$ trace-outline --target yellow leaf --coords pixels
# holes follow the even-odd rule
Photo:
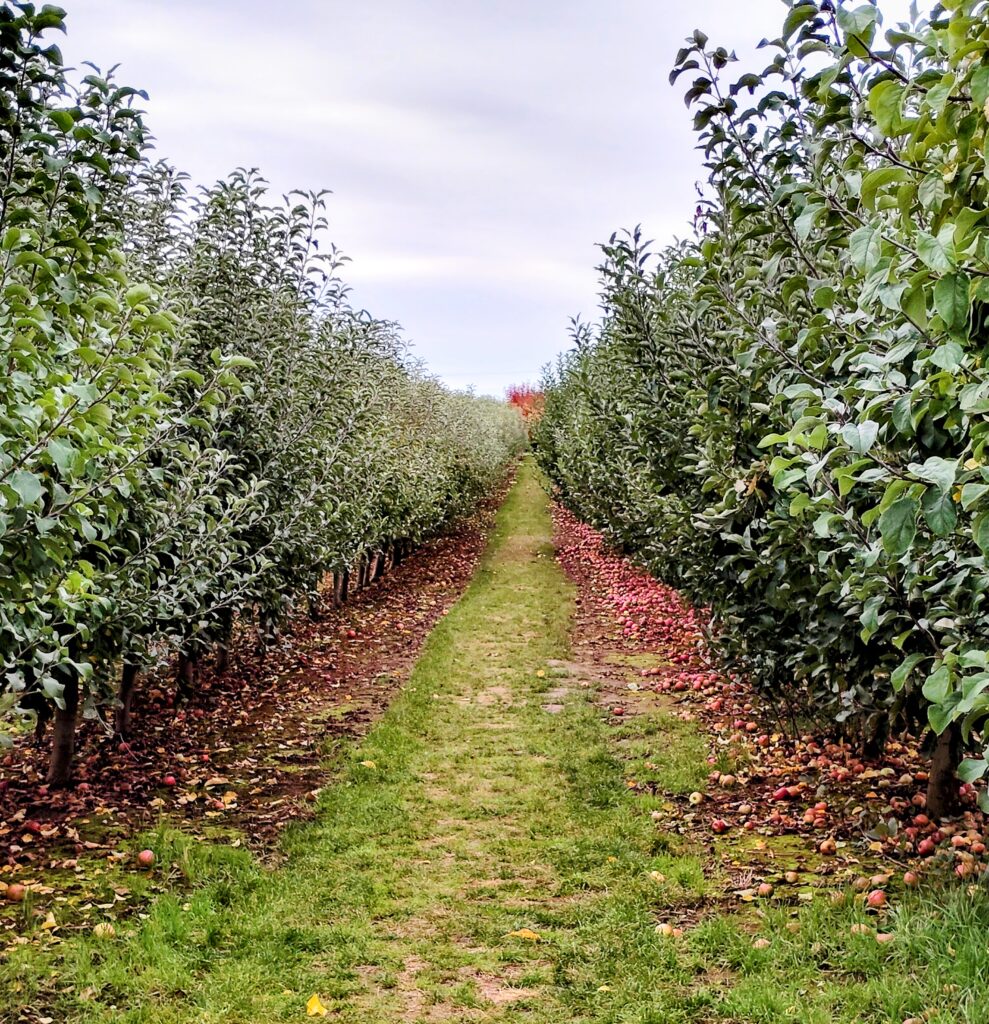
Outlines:
[[[371,769],[376,768],[376,763],[372,760],[365,760],[360,762],[360,765],[366,768]]]
[[[306,1005],[307,1016],[313,1017],[316,1016],[325,1016],[329,1012],[322,1002],[318,994],[313,994],[308,1001]]]
[[[598,987],[597,992],[602,993],[606,993],[612,991],[611,987],[607,985],[602,985]]]
[[[41,925],[42,929],[51,931],[58,927],[57,922],[52,912],[48,912],[48,913],[43,924]]]
[[[540,669],[536,671],[536,676],[539,678],[544,678],[545,676],[545,671]]]
[[[541,940],[541,936],[537,933],[528,928],[524,928],[510,932],[509,936],[524,939],[528,941],[537,942]]]

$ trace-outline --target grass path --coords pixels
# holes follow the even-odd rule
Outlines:
[[[134,1022],[260,1022],[303,1019],[308,998],[316,994],[332,1019],[351,1022],[615,1019],[616,1002],[641,1001],[652,971],[671,967],[648,912],[649,868],[696,875],[697,865],[652,853],[657,833],[646,815],[627,815],[619,769],[606,750],[604,726],[576,680],[551,663],[565,657],[574,598],[553,556],[547,501],[528,463],[499,514],[487,556],[470,588],[430,637],[407,688],[324,793],[317,822],[294,830],[286,840],[288,862],[276,872],[264,872],[242,851],[157,838],[160,861],[177,860],[195,882],[191,894],[160,898],[136,929],[111,940],[84,937],[65,942],[57,971],[30,947],[16,953],[5,974],[19,1006],[48,1007],[55,1020]],[[634,949],[655,967],[629,973]]]

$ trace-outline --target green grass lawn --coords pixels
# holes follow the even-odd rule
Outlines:
[[[32,942],[15,948],[0,966],[0,1020],[73,1022],[239,1024],[302,1020],[314,994],[333,1021],[361,1022],[504,1020],[559,1024],[576,1020],[640,1024],[716,1021],[895,1022],[929,1011],[926,1021],[989,1022],[989,911],[984,893],[928,889],[901,899],[882,928],[896,936],[888,945],[850,929],[867,918],[859,904],[820,900],[805,908],[702,914],[678,939],[657,933],[656,924],[698,907],[724,887],[704,850],[682,850],[650,817],[664,799],[629,794],[623,761],[658,743],[669,790],[682,790],[706,773],[699,736],[670,719],[631,719],[615,733],[578,683],[546,664],[566,657],[574,597],[553,557],[547,501],[533,468],[526,463],[498,518],[488,553],[466,595],[434,630],[405,690],[322,795],[317,822],[295,828],[285,839],[286,862],[268,871],[240,849],[191,842],[166,831],[152,838],[161,863],[179,862],[189,882],[108,937],[73,936],[52,947]]]

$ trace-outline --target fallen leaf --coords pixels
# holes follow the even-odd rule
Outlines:
[[[328,1010],[322,1002],[318,994],[313,994],[307,1002],[306,1007],[307,1016],[313,1017],[316,1016],[327,1016]]]
[[[537,933],[528,928],[523,928],[518,930],[510,932],[509,936],[519,938],[529,941],[536,942],[541,941],[541,936]]]

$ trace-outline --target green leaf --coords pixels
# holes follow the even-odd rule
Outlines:
[[[914,434],[914,426],[912,420],[912,407],[913,397],[911,393],[899,397],[894,403],[891,415],[891,419],[894,426],[899,433],[908,436]]]
[[[922,480],[934,484],[943,492],[949,491],[956,479],[958,467],[958,459],[951,460],[940,457],[929,457],[923,464],[909,463],[909,470]]]
[[[928,489],[923,496],[922,505],[924,518],[931,530],[936,536],[945,537],[951,534],[955,527],[957,520],[957,514],[954,500],[950,492],[942,492],[935,489]]]
[[[818,12],[816,3],[799,3],[790,10],[784,22],[782,33],[783,39],[788,39],[801,25],[815,17]]]
[[[928,709],[928,721],[931,728],[937,736],[943,733],[952,720],[953,716],[951,708],[936,704],[931,704]]]
[[[870,90],[868,98],[868,106],[880,130],[884,135],[892,136],[897,134],[901,123],[901,109],[904,87],[894,80],[886,79],[878,83]]]
[[[878,614],[884,602],[883,594],[870,596],[865,602],[859,620],[863,628],[860,634],[863,642],[867,642],[878,628]]]
[[[53,123],[64,133],[68,133],[75,126],[75,119],[69,111],[63,110],[53,110],[49,112],[49,116]]]
[[[12,474],[7,482],[19,496],[24,504],[28,506],[35,504],[41,498],[43,491],[41,483],[34,474],[24,469],[20,469]]]
[[[928,656],[917,653],[915,653],[907,656],[904,660],[893,672],[890,678],[891,684],[895,692],[900,692],[905,685],[913,669]]]
[[[918,511],[918,503],[914,498],[905,497],[895,501],[880,515],[879,528],[884,550],[890,555],[901,556],[911,547],[916,534],[916,523]]]
[[[962,273],[954,273],[940,279],[935,286],[934,295],[935,307],[950,332],[961,332],[967,329],[970,312],[970,282],[968,276]]]
[[[851,423],[845,424],[841,431],[841,437],[853,452],[863,456],[873,445],[878,434],[879,424],[874,421],[866,421],[861,424]]]
[[[47,448],[47,452],[63,477],[68,477],[71,473],[72,463],[77,453],[73,447],[66,442],[54,438],[49,441]]]
[[[989,66],[983,64],[976,68],[971,77],[970,82],[970,88],[974,104],[980,112],[984,110],[987,99],[989,99]]]
[[[929,356],[929,361],[934,365],[946,371],[953,372],[959,368],[964,357],[964,351],[958,343],[951,341],[940,346]]]
[[[943,176],[938,173],[932,173],[923,179],[918,188],[918,198],[925,209],[930,212],[938,212],[945,201],[947,191]]]
[[[954,261],[941,240],[925,232],[918,232],[917,239],[918,254],[924,263],[931,269],[939,273],[946,274],[951,272],[954,268]]]
[[[946,665],[942,664],[928,675],[924,683],[922,692],[924,697],[933,704],[938,704],[945,700],[952,688],[951,672]]]
[[[963,782],[972,783],[983,777],[989,769],[989,761],[984,759],[972,758],[965,758],[958,767],[956,771],[957,777]]]
[[[858,7],[854,10],[843,4],[835,4],[838,24],[846,38],[846,44],[852,53],[860,57],[867,57],[867,51],[863,48],[871,45],[875,31],[875,24],[878,17],[878,11],[876,7],[870,4]],[[858,37],[859,43],[854,37]]]
[[[965,511],[969,511],[989,490],[989,484],[979,483],[968,483],[963,486],[961,494],[961,503],[962,507]]]
[[[851,259],[854,266],[861,271],[868,273],[878,261],[881,255],[881,234],[877,229],[864,225],[853,232],[849,237],[849,250]]]
[[[973,521],[972,528],[974,541],[984,554],[989,555],[989,510],[980,513]]]
[[[150,300],[153,295],[153,291],[150,285],[141,283],[134,285],[128,289],[125,295],[125,300],[128,306],[133,308]]]
[[[909,178],[909,173],[903,168],[886,166],[870,171],[863,176],[861,188],[861,198],[863,205],[869,209],[875,209],[875,200],[879,190],[892,183],[901,182]]]

